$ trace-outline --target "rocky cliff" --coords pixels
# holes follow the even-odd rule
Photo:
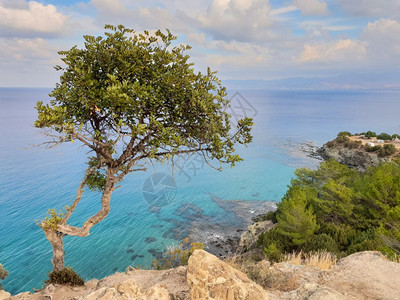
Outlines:
[[[351,255],[341,260],[329,270],[322,270],[316,267],[292,264],[287,262],[270,265],[268,261],[261,261],[257,263],[268,275],[267,281],[282,280],[282,284],[274,285],[274,288],[264,288],[249,279],[247,275],[203,250],[196,250],[189,259],[188,266],[162,271],[133,269],[129,267],[125,273],[118,273],[100,280],[91,280],[82,287],[56,286],[51,285],[34,294],[28,292],[12,296],[4,291],[0,291],[0,300],[94,300],[126,300],[130,299],[145,300],[167,300],[190,299],[194,300],[213,299],[229,300],[238,299],[246,300],[279,299],[307,299],[311,300],[324,299],[400,299],[400,264],[386,260],[379,252],[362,252]]]
[[[366,171],[368,167],[376,166],[382,163],[390,160],[390,158],[384,157],[380,157],[375,153],[371,153],[359,148],[352,149],[339,144],[334,146],[329,147],[327,143],[317,150],[317,152],[324,160],[333,159],[342,164],[361,172]]]

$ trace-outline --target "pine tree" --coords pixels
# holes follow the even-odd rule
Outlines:
[[[278,223],[276,229],[279,234],[289,237],[294,245],[299,246],[308,241],[319,228],[317,224],[315,215],[312,208],[308,204],[306,192],[300,188],[292,189],[291,196],[283,200],[279,206],[279,212],[277,216]]]

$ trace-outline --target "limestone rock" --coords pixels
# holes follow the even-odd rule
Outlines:
[[[9,300],[11,296],[11,294],[3,290],[0,290],[0,300]]]
[[[372,166],[376,166],[391,159],[383,157],[378,157],[377,153],[370,153],[363,150],[357,149],[351,149],[339,146],[329,148],[326,144],[317,151],[321,156],[324,160],[333,159],[342,164],[344,164],[351,168],[355,169],[362,172],[367,170],[367,168]]]
[[[400,263],[389,261],[379,252],[373,251],[366,251],[353,254],[340,260],[335,268],[326,273],[324,277],[325,285],[330,287],[346,295],[348,299],[400,299]]]
[[[202,250],[195,250],[189,259],[187,274],[187,279],[190,289],[190,296],[192,300],[214,300],[239,300],[243,299],[250,300],[258,300],[269,299],[267,292],[260,286],[249,279],[245,274],[240,271],[235,269],[216,257]]]
[[[169,293],[167,289],[164,287],[160,285],[156,285],[146,292],[146,300],[170,300],[171,298]]]
[[[240,239],[239,246],[239,251],[246,249],[247,249],[257,242],[258,238],[260,234],[269,230],[274,227],[274,225],[271,221],[267,220],[268,221],[262,221],[253,223],[252,225],[248,226],[247,231],[242,234]]]

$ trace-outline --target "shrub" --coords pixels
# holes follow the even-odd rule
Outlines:
[[[386,133],[381,133],[381,134],[377,136],[377,140],[378,139],[386,141],[392,140],[392,136]]]
[[[271,243],[268,247],[264,248],[264,253],[268,260],[272,262],[276,262],[280,261],[282,257],[282,253],[280,249],[279,250],[275,243]]]
[[[326,251],[322,250],[323,251],[316,251],[307,253],[303,253],[302,251],[284,255],[282,261],[292,263],[290,264],[299,265],[314,266],[324,270],[330,269],[332,265],[335,265],[337,261],[336,255]]]
[[[196,242],[189,242],[189,238],[185,238],[184,241],[177,246],[173,246],[165,252],[160,260],[156,259],[152,261],[151,269],[162,270],[173,268],[178,266],[187,265],[189,258],[193,252],[197,249],[204,249],[204,244]]]
[[[314,251],[323,250],[333,253],[337,253],[339,250],[337,242],[329,235],[328,235],[324,233],[322,234],[316,235],[311,238],[307,243],[302,246],[302,250],[306,252],[310,252]]]
[[[380,148],[378,152],[378,156],[383,157],[392,155],[396,152],[396,148],[394,144],[386,144],[381,148]]]
[[[8,275],[8,271],[4,269],[2,264],[0,264],[0,280],[1,280],[5,279]],[[0,283],[0,290],[2,290],[2,287]]]
[[[391,136],[392,140],[393,140],[397,139],[395,138],[400,139],[400,135],[396,134],[394,134]]]
[[[365,150],[368,152],[379,152],[382,147],[383,146],[377,145],[375,146],[371,146],[367,144],[365,146]]]
[[[60,271],[53,271],[49,273],[48,274],[49,279],[44,282],[47,284],[58,284],[65,285],[80,286],[84,285],[84,281],[71,267],[67,267]]]
[[[367,138],[377,137],[377,134],[376,133],[371,131],[368,131],[363,135]]]
[[[349,137],[353,135],[349,132],[347,131],[341,131],[343,132],[339,132],[337,135],[337,137]]]

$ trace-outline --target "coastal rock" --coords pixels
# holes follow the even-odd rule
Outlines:
[[[389,158],[380,157],[376,154],[367,152],[361,149],[352,149],[337,145],[333,147],[328,147],[326,144],[316,151],[321,155],[324,160],[333,159],[342,164],[346,165],[350,168],[356,169],[357,171],[362,172],[366,171],[369,167],[373,166],[377,166],[383,162],[389,161]]]
[[[400,263],[389,261],[379,252],[373,251],[367,251],[353,254],[340,260],[335,268],[326,273],[321,282],[327,286],[338,291],[345,295],[349,299],[400,299]]]
[[[0,300],[9,300],[11,296],[11,294],[3,290],[0,290]]]
[[[190,255],[187,272],[187,279],[190,289],[190,296],[192,300],[218,299],[219,300],[242,300],[240,299],[256,300],[269,299],[267,292],[260,286],[252,281],[242,272],[230,266],[213,255],[201,250],[195,250],[191,257]]]
[[[244,251],[248,249],[257,242],[259,235],[269,230],[274,227],[274,225],[271,221],[267,220],[268,221],[262,221],[256,222],[249,226],[248,225],[247,231],[242,234],[240,240],[239,245],[238,252]]]

